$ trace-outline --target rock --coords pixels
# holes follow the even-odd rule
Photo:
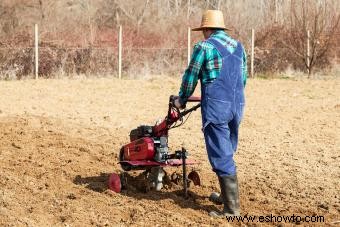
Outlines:
[[[18,149],[22,149],[21,146],[18,145],[13,142],[11,145],[14,147]]]
[[[329,210],[329,206],[326,204],[319,204],[318,207],[326,210]]]
[[[76,199],[76,196],[72,193],[68,195],[67,194],[67,198],[72,200]]]
[[[87,154],[90,150],[84,147],[81,147],[80,146],[79,151],[83,152],[87,152]]]
[[[65,216],[61,216],[60,218],[61,222],[65,222],[66,221],[66,217]]]

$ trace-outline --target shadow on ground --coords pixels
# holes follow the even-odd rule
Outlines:
[[[166,200],[171,199],[178,205],[183,208],[188,208],[203,211],[209,212],[213,210],[218,210],[216,206],[211,203],[209,206],[204,203],[210,203],[208,200],[208,197],[200,195],[194,192],[189,188],[188,193],[188,198],[185,199],[183,189],[178,189],[181,188],[178,184],[174,190],[168,189],[162,189],[162,191],[150,191],[146,192],[140,189],[139,185],[134,185],[133,184],[126,186],[124,190],[120,193],[125,196],[134,198],[138,200],[150,200],[155,201]],[[73,183],[80,185],[85,185],[85,188],[96,192],[103,193],[108,189],[108,180],[111,173],[102,173],[98,176],[82,177],[78,175],[74,178]],[[190,187],[196,187],[195,185]]]
[[[86,188],[96,192],[100,192],[101,193],[107,190],[108,188],[108,179],[110,175],[109,173],[102,173],[98,176],[86,177],[82,177],[79,175],[78,175],[74,178],[73,183],[77,185],[85,185]]]

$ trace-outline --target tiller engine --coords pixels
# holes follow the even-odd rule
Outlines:
[[[170,96],[169,101],[168,113],[164,120],[153,126],[142,125],[134,129],[130,133],[130,142],[122,147],[119,154],[119,162],[122,168],[125,172],[133,170],[144,170],[145,175],[148,182],[148,190],[153,189],[158,191],[162,189],[163,185],[163,179],[166,174],[163,167],[182,166],[182,175],[185,197],[187,196],[187,189],[189,181],[193,182],[196,185],[200,185],[200,179],[197,172],[193,171],[186,175],[186,165],[196,164],[196,161],[187,159],[188,153],[184,148],[173,153],[169,153],[168,140],[168,134],[169,130],[183,125],[189,116],[191,112],[197,110],[201,104],[199,103],[192,107],[181,112],[178,108],[175,107],[174,102],[178,97]],[[124,173],[120,175],[113,173],[109,179],[109,188],[115,192],[119,192],[125,187],[126,181],[124,178]],[[200,97],[190,97],[187,102],[200,102]],[[178,176],[171,175],[172,180],[178,179]],[[185,120],[183,118],[187,116]]]

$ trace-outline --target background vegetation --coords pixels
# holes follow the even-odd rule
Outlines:
[[[261,73],[286,71],[288,68],[311,73],[315,70],[324,70],[339,63],[340,49],[339,42],[340,38],[339,23],[340,2],[335,0],[163,0],[41,0],[1,0],[0,5],[0,71],[3,78],[20,78],[33,74],[33,42],[33,24],[39,24],[40,42],[40,59],[39,74],[46,77],[61,75],[86,74],[111,75],[117,73],[117,50],[118,26],[123,25],[123,73],[136,78],[141,74],[181,74],[187,63],[187,27],[199,26],[202,11],[206,9],[220,9],[224,12],[227,25],[232,29],[231,35],[242,41],[250,54],[251,28],[256,30],[255,53],[255,72]],[[306,49],[308,29],[310,33],[311,54],[308,65]],[[192,33],[192,43],[201,39],[201,33]]]

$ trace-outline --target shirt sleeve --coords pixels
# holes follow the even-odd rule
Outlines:
[[[179,95],[181,104],[184,105],[186,104],[187,100],[193,93],[197,85],[199,77],[199,75],[205,59],[205,52],[200,43],[199,43],[194,46],[192,57],[188,67],[185,72],[182,78],[182,83],[180,89]]]
[[[243,82],[245,88],[246,85],[247,78],[248,76],[247,61],[247,54],[244,48],[243,53],[243,59],[242,70]]]

